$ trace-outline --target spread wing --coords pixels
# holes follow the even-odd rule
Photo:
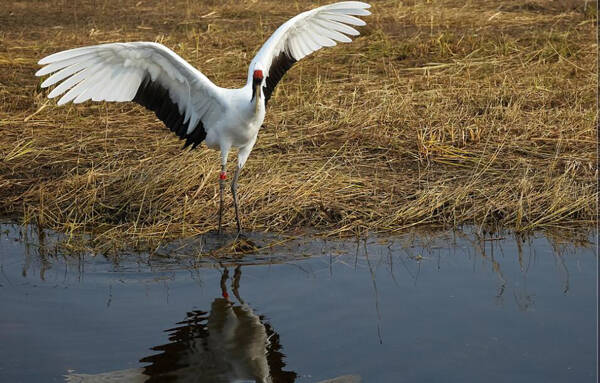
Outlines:
[[[58,106],[69,102],[80,103],[88,100],[97,101],[134,101],[155,112],[156,116],[172,131],[186,141],[185,146],[192,144],[196,146],[204,140],[206,131],[223,112],[222,92],[210,80],[175,53],[161,44],[149,42],[133,42],[129,43],[114,43],[83,47],[55,53],[40,60],[39,65],[46,65],[37,72],[36,77],[54,73],[41,84],[42,88],[58,84],[47,97],[52,98],[61,95]]]
[[[371,14],[367,9],[370,5],[362,2],[352,1],[346,1],[323,6],[297,15],[279,27],[263,45],[250,64],[248,75],[248,82],[251,83],[254,69],[261,69],[266,77],[263,89],[266,103],[269,100],[275,87],[286,72],[295,63],[311,53],[324,47],[334,46],[339,42],[349,42],[353,41],[346,35],[356,36],[360,33],[351,26],[362,26],[367,23],[354,16],[366,16]]]

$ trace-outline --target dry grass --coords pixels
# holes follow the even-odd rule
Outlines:
[[[356,42],[319,52],[292,68],[276,91],[256,146],[242,174],[239,193],[246,230],[281,232],[310,227],[325,235],[345,235],[368,232],[397,232],[416,225],[456,226],[466,223],[497,225],[518,231],[592,225],[597,220],[596,2],[579,1],[431,1],[373,1],[373,14]],[[182,143],[148,112],[132,104],[91,104],[57,108],[33,74],[41,57],[64,48],[115,41],[148,40],[162,42],[195,65],[220,86],[238,87],[244,84],[247,65],[259,46],[277,26],[296,13],[316,5],[306,0],[283,6],[280,1],[126,1],[51,1],[4,2],[0,14],[0,212],[72,234],[91,233],[101,246],[152,242],[214,230],[218,204],[218,153],[209,150],[181,151]],[[234,231],[233,209],[228,209],[225,220]]]

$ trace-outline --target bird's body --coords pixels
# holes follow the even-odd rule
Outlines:
[[[245,154],[249,155],[265,117],[266,109],[263,102],[259,102],[258,98],[253,102],[247,102],[251,97],[252,91],[250,87],[245,87],[240,89],[221,89],[224,95],[223,99],[226,100],[224,107],[225,112],[220,120],[215,123],[214,128],[207,129],[207,134],[205,141],[207,147],[219,150],[224,149],[230,146],[241,150],[240,155]]]
[[[221,226],[223,193],[227,159],[231,149],[238,149],[238,164],[232,184],[238,231],[242,230],[238,213],[236,188],[239,171],[244,165],[255,143],[265,117],[267,103],[275,87],[287,70],[297,61],[321,48],[336,45],[336,41],[350,42],[348,35],[356,36],[360,33],[349,25],[363,26],[365,22],[356,17],[369,15],[367,3],[348,1],[324,6],[299,14],[280,26],[263,45],[249,66],[247,83],[243,88],[231,89],[218,87],[204,75],[175,53],[161,44],[150,42],[112,43],[73,49],[56,53],[41,59],[38,64],[46,65],[35,74],[40,76],[52,73],[42,84],[42,88],[58,84],[47,96],[51,98],[64,94],[57,105],[71,102],[78,103],[86,101],[134,101],[155,112],[168,128],[185,141],[185,146],[195,147],[204,141],[207,147],[221,151],[221,171],[220,175],[221,197],[219,216],[219,231]]]

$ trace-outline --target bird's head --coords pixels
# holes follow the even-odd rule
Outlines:
[[[255,69],[253,73],[253,82],[255,86],[258,84],[262,83],[263,77],[263,71],[259,69]]]
[[[258,94],[260,98],[261,91],[260,93],[260,88],[262,84],[264,78],[263,75],[263,71],[260,69],[255,69],[253,73],[252,101],[255,97]]]

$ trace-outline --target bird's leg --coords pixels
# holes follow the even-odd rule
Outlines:
[[[224,194],[226,175],[226,165],[222,163],[221,172],[219,176],[220,196],[219,214],[218,223],[218,234],[222,234],[222,220],[223,210],[224,198]]]
[[[226,283],[228,279],[229,275],[229,273],[227,267],[224,267],[224,269],[221,277],[220,284],[221,289],[223,298],[228,299],[229,296],[228,296]]]
[[[237,265],[235,269],[234,274],[232,285],[232,290],[234,295],[242,305],[245,303],[241,298],[239,294],[239,290],[241,274],[241,266]]]
[[[240,235],[242,231],[238,208],[237,187],[237,183],[240,170],[240,169],[239,165],[236,169],[231,185],[231,192],[232,192],[235,211],[235,214],[237,226],[237,233],[238,237]]]

